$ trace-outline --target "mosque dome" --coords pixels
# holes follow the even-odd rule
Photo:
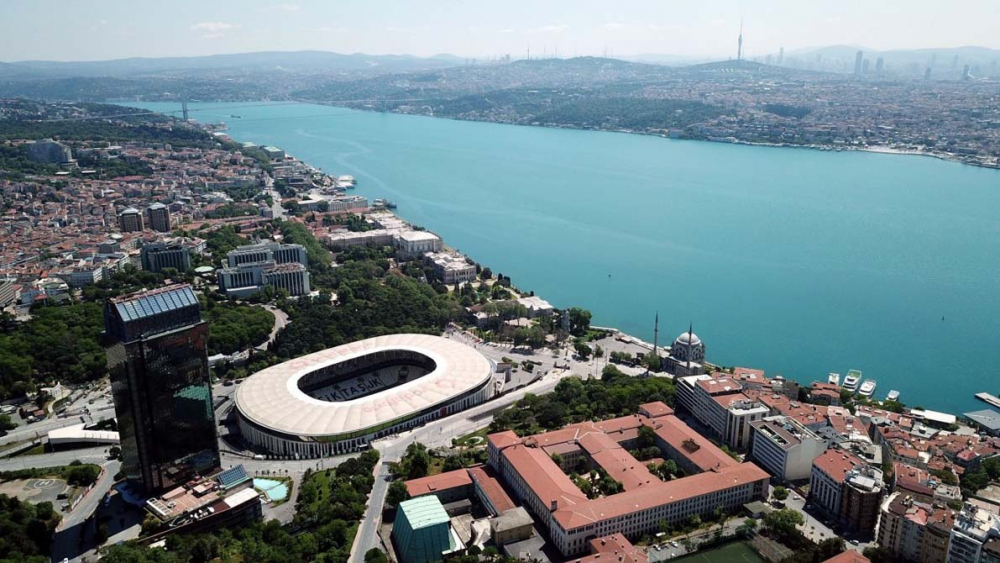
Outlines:
[[[683,345],[694,345],[696,346],[701,344],[700,338],[694,333],[689,331],[685,331],[677,337],[674,344]]]

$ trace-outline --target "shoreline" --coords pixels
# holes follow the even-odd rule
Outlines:
[[[640,338],[615,327],[606,326],[596,327],[594,328],[599,328],[603,330],[607,330],[615,333],[628,340],[634,344],[640,346],[650,349],[652,348],[652,344],[647,342]],[[414,224],[399,214],[397,210],[393,209],[383,209],[382,212],[390,213],[395,216],[408,225],[414,226]],[[898,154],[906,156],[934,156],[936,155],[924,154],[915,154],[895,152],[883,152],[883,154]],[[811,148],[815,150],[819,150],[818,147],[797,146],[766,145],[782,148]],[[882,151],[869,148],[867,149],[845,149],[848,150],[854,150],[864,152],[882,152]],[[706,361],[706,365],[710,365],[718,369],[722,369],[726,366],[719,365],[712,362]],[[880,405],[884,401],[872,398],[868,399],[874,403],[872,404]],[[314,169],[319,170],[319,169],[305,161],[300,159],[296,159],[304,164]],[[813,382],[809,381],[804,383],[798,380],[795,380],[801,385],[809,386]],[[421,225],[418,226],[433,232],[432,227]],[[441,239],[444,245],[449,248],[453,248],[448,242]],[[478,263],[473,257],[467,256],[471,261]],[[750,144],[748,143],[732,142],[729,144]],[[886,148],[883,151],[891,151],[894,149]],[[394,113],[396,112],[374,112],[377,113]],[[660,346],[659,348],[663,349],[667,348],[667,346]],[[412,114],[401,114],[395,113],[398,115],[414,115]],[[677,139],[680,140],[696,140],[694,139]],[[709,141],[712,142],[728,142],[726,141]],[[206,124],[198,123],[202,127]],[[430,116],[418,116],[421,117],[432,117]],[[324,174],[329,174],[326,172],[321,172]],[[961,416],[961,412],[956,416]],[[343,108],[346,109],[355,109],[353,108]],[[514,124],[506,124],[510,126]],[[951,413],[947,411],[940,411],[945,412]],[[901,395],[905,395],[903,392]]]
[[[735,139],[719,139],[695,137],[671,137],[667,134],[659,132],[650,132],[622,129],[611,129],[589,128],[564,124],[551,124],[547,125],[537,124],[513,123],[414,113],[353,107],[318,101],[294,100],[297,103],[339,108],[364,112],[423,117],[456,121],[548,129],[557,129],[587,132],[612,133],[647,136],[679,141],[692,141],[761,147],[816,150],[822,152],[859,152],[903,156],[931,157],[942,161],[955,163],[986,170],[1000,170],[1000,159],[994,164],[971,162],[957,154],[898,148],[890,146],[842,146],[830,144],[803,144],[760,142]]]

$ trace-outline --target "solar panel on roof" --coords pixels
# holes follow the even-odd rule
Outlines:
[[[242,465],[238,465],[222,472],[215,478],[223,488],[229,488],[250,479]]]

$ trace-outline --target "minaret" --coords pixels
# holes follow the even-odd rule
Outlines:
[[[654,342],[653,355],[657,354],[658,342],[658,310],[656,313],[654,324]]]
[[[738,38],[738,54],[737,61],[740,62],[742,61],[742,56],[743,34],[743,20],[741,17],[741,21],[740,32]]]

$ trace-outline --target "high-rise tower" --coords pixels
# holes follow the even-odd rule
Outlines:
[[[738,52],[737,61],[741,63],[743,56],[743,19],[741,18],[740,32],[738,38]]]
[[[127,479],[135,483],[147,494],[154,494],[184,483],[197,474],[207,474],[221,466],[207,359],[208,326],[201,320],[199,301],[189,284],[179,284],[111,299],[106,303],[104,312],[106,351],[121,442],[123,471]]]

